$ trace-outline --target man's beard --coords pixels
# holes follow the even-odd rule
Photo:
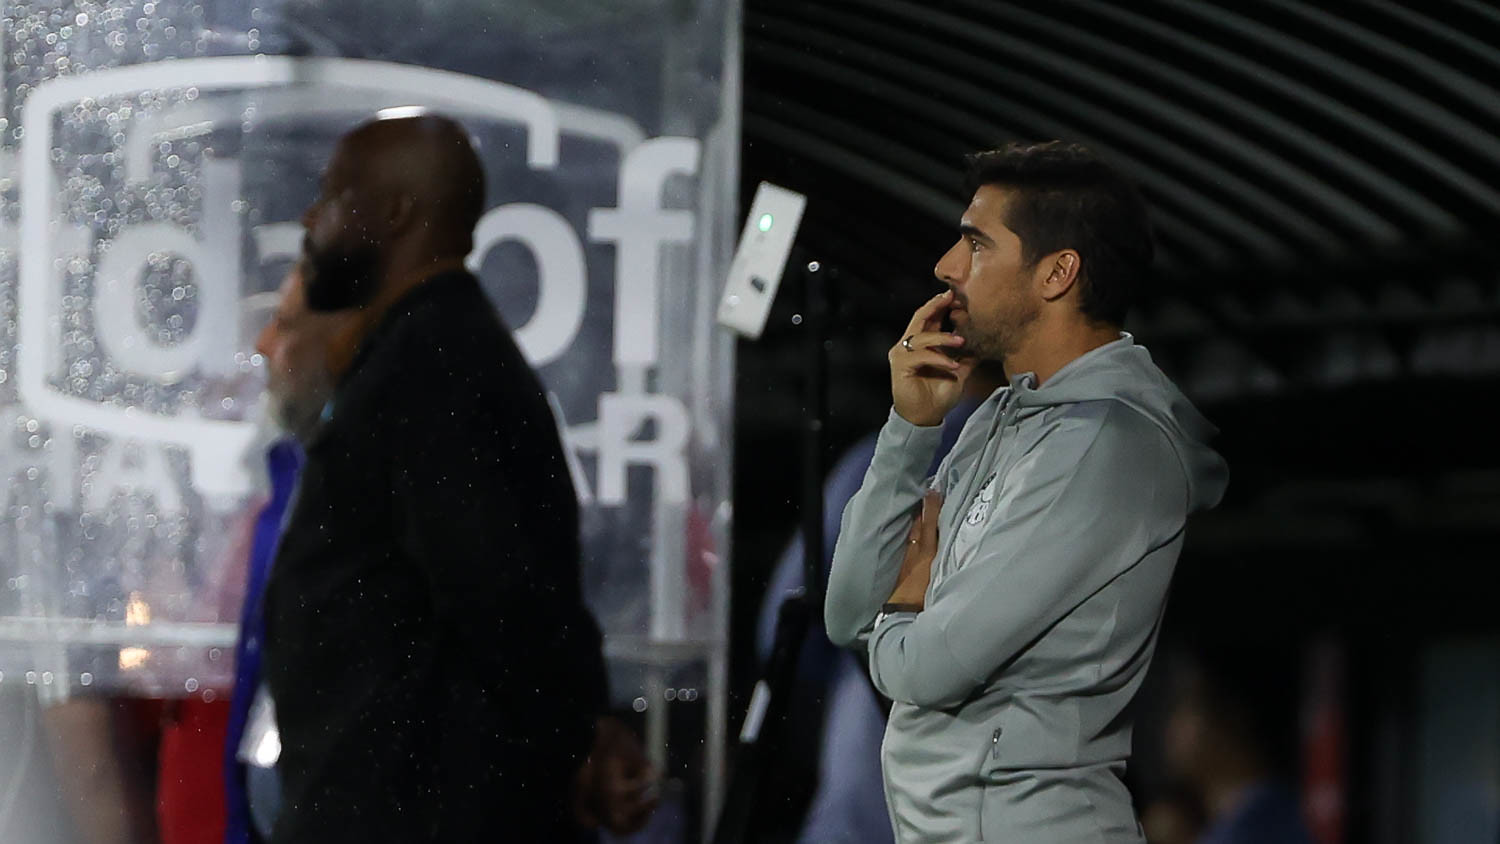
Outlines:
[[[331,312],[364,305],[374,298],[379,255],[373,244],[363,243],[344,249],[319,249],[306,234],[303,240],[303,252],[307,272],[303,281],[308,308],[315,312]]]
[[[319,379],[317,384],[301,385],[297,390],[284,385],[273,385],[267,389],[267,410],[273,422],[300,442],[306,444],[322,424],[324,408],[332,394],[332,387],[327,379]]]
[[[967,324],[958,332],[965,340],[963,348],[965,352],[981,359],[1002,362],[1018,349],[1040,314],[1039,308],[1033,308],[1021,313],[1013,313],[1004,317],[997,317],[992,325],[980,325],[973,311],[968,311]]]

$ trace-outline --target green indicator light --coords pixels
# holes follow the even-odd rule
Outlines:
[[[772,227],[774,220],[772,214],[764,214],[759,218],[758,227],[760,231],[765,232],[769,231]]]

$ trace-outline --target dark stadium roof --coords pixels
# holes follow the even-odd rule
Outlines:
[[[1158,243],[1159,290],[1130,325],[1179,368],[1214,366],[1195,376],[1200,394],[1229,395],[1436,370],[1448,374],[1500,371],[1500,351],[1479,339],[1475,351],[1429,349],[1427,329],[1491,331],[1500,313],[1494,246],[1500,211],[1500,10],[1475,2],[1311,4],[1273,0],[1254,4],[1165,0],[1138,3],[863,0],[749,0],[745,13],[744,196],[763,178],[805,192],[811,198],[800,246],[842,272],[841,307],[856,336],[867,323],[887,328],[919,300],[935,257],[948,245],[962,206],[962,155],[1014,139],[1066,138],[1087,144],[1136,178],[1151,207]]]

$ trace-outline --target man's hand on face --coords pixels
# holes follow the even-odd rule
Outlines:
[[[943,500],[941,494],[935,490],[929,490],[924,497],[920,513],[916,516],[910,529],[897,585],[889,599],[889,603],[923,607],[931,575],[931,566],[938,549],[938,523]]]
[[[585,827],[591,829],[602,827],[617,837],[632,834],[643,828],[658,803],[657,774],[648,759],[640,741],[627,725],[615,718],[606,716],[598,720],[594,747],[577,776],[575,792],[575,818]]]
[[[937,426],[962,397],[964,383],[977,362],[972,356],[954,360],[944,350],[962,348],[964,337],[940,330],[943,317],[952,305],[953,292],[949,290],[932,298],[916,311],[901,339],[891,349],[888,355],[891,371],[893,401],[896,412],[907,421],[918,426]]]

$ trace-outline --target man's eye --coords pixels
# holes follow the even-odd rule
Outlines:
[[[974,252],[979,250],[981,246],[978,241],[971,237],[969,239],[969,243],[970,251]]]

